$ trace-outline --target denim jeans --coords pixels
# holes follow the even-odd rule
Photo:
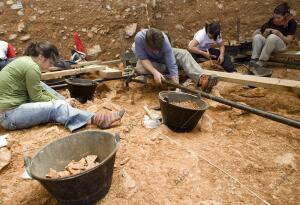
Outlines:
[[[258,59],[261,61],[268,61],[270,57],[273,52],[276,53],[284,51],[288,48],[287,47],[285,43],[281,38],[276,35],[272,34],[267,37],[267,38],[262,35],[258,33],[258,34],[255,35],[253,39],[253,49],[251,58],[254,59]]]
[[[93,114],[91,113],[74,108],[68,103],[63,100],[54,100],[56,101],[43,102],[29,103],[23,104],[18,107],[14,109],[9,110],[0,114],[0,123],[3,128],[9,130],[15,130],[33,127],[33,126],[46,123],[53,122],[62,124],[71,131],[71,132],[84,126],[90,121]]]
[[[183,49],[173,48],[173,53],[175,57],[177,66],[185,71],[186,75],[193,80],[196,85],[198,85],[200,77],[200,76],[204,74],[204,73],[200,65],[194,60],[192,56],[187,50]],[[154,67],[161,73],[164,74],[168,71],[166,65],[164,64],[160,64],[156,62],[151,62]],[[149,74],[149,70],[148,72],[143,66],[140,60],[138,60],[136,67],[136,71],[141,74]]]

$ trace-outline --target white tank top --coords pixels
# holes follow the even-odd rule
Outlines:
[[[7,55],[8,43],[4,41],[1,41],[0,39],[0,59],[4,60],[7,59]]]

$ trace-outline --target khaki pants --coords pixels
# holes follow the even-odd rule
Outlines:
[[[192,56],[187,50],[183,49],[173,48],[173,53],[175,57],[177,66],[180,68],[184,69],[185,72],[187,76],[193,80],[196,85],[198,85],[200,77],[200,76],[204,74],[202,69],[200,65],[196,62]],[[160,73],[165,74],[169,71],[168,70],[165,64],[161,64],[156,62],[151,62],[152,64]],[[146,70],[141,63],[139,59],[136,66],[136,68],[137,72],[141,74],[149,74],[149,71]]]
[[[281,52],[287,49],[287,47],[283,40],[279,37],[277,35],[273,34],[269,35],[266,39],[262,34],[256,32],[256,33],[253,38],[253,44],[252,59],[258,59],[261,61],[268,61],[272,53]]]

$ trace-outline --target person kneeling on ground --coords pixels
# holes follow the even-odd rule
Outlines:
[[[218,80],[216,76],[208,76],[204,74],[202,69],[198,63],[196,62],[188,51],[184,49],[172,48],[171,44],[166,34],[159,30],[154,28],[145,29],[137,33],[135,37],[135,41],[133,46],[133,50],[137,57],[138,61],[136,67],[136,71],[140,74],[152,74],[154,78],[155,83],[159,85],[162,83],[162,79],[165,79],[164,74],[174,83],[178,83],[178,67],[183,68],[188,77],[192,79],[197,86],[200,86],[203,91],[207,92],[211,91],[212,87],[216,85]]]
[[[281,52],[287,49],[287,45],[293,41],[296,32],[297,24],[290,12],[290,8],[287,3],[282,3],[275,8],[273,16],[269,21],[262,26],[261,30],[254,33],[253,44],[253,49],[251,58],[250,65],[254,66],[263,67],[265,61],[268,61],[270,57],[273,52]]]
[[[74,99],[61,100],[64,98],[54,91],[40,83],[41,77],[41,70],[45,71],[55,63],[59,56],[57,48],[52,44],[48,42],[40,42],[38,43],[32,43],[26,48],[25,55],[27,55],[16,59],[5,67],[3,69],[0,73],[0,125],[5,129],[10,130],[14,130],[33,127],[31,126],[53,122],[64,124],[71,132],[80,128],[89,123],[94,124],[101,128],[109,128],[111,124],[121,119],[124,114],[124,110],[108,113],[99,113],[95,114],[71,107]]]
[[[236,72],[236,71],[229,55],[225,53],[225,47],[223,41],[221,37],[221,27],[219,22],[214,22],[210,23],[206,23],[205,27],[197,32],[194,36],[193,40],[189,42],[188,49],[192,54],[196,61],[199,58],[204,57],[208,59],[217,60],[218,60],[221,65],[224,69],[225,71],[230,72]],[[219,47],[219,50],[215,48],[215,47]]]
[[[16,57],[15,51],[12,45],[11,44],[4,41],[1,41],[0,39],[0,71],[9,63]]]

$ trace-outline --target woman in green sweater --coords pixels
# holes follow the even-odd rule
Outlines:
[[[89,123],[95,124],[101,128],[109,128],[111,124],[121,119],[125,111],[123,110],[117,112],[105,113],[98,113],[96,114],[73,108],[71,104],[74,99],[61,100],[52,92],[47,91],[40,83],[41,77],[41,71],[46,71],[55,63],[59,56],[57,48],[52,44],[48,42],[41,42],[37,43],[31,43],[27,48],[25,52],[25,56],[18,58],[6,66],[0,73],[0,124],[4,129],[13,130],[27,128],[44,123],[53,122],[64,124],[71,132],[84,126]]]

